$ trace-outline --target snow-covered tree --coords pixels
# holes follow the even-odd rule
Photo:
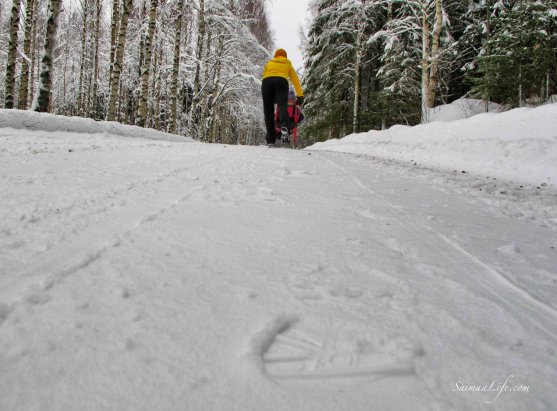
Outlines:
[[[13,66],[14,87],[20,92],[12,98],[13,103],[26,108],[26,98],[33,97],[35,88],[40,84],[42,108],[58,114],[88,116],[98,119],[103,118],[186,134],[189,122],[191,136],[206,141],[241,142],[256,142],[262,134],[263,118],[259,89],[262,67],[270,55],[272,40],[264,0],[83,0],[63,3],[63,11],[58,20],[61,29],[58,34],[53,31],[51,5],[47,11],[48,0],[26,0],[17,14],[25,23],[20,24],[19,36],[13,43],[16,51]],[[0,0],[0,54],[7,62],[10,16],[5,12],[11,5],[11,0]],[[35,45],[47,41],[49,51],[43,61],[41,82],[37,82],[39,54]],[[7,65],[0,68],[0,92],[6,88]],[[45,71],[46,63],[52,63]]]
[[[533,103],[545,100],[556,91],[557,55],[557,1],[515,1],[496,1],[487,11],[489,18],[489,25],[483,25],[484,32],[489,28],[489,36],[486,36],[478,55],[474,61],[476,69],[470,72],[473,85],[472,94],[500,103],[516,106],[529,101]]]
[[[382,2],[389,6],[390,12],[389,20],[384,29],[375,34],[371,41],[382,39],[384,43],[384,53],[382,58],[387,65],[381,72],[392,75],[388,68],[399,66],[405,70],[400,77],[412,82],[417,76],[408,65],[408,59],[419,63],[419,73],[421,117],[423,122],[427,122],[429,110],[435,105],[439,83],[439,76],[443,57],[448,55],[453,45],[453,40],[448,30],[450,19],[443,0],[411,0],[403,2],[396,0],[385,0]],[[397,88],[394,83],[388,87]],[[403,45],[394,45],[401,41]]]
[[[305,53],[305,61],[304,86],[307,98],[307,124],[305,129],[312,139],[319,139],[337,137],[349,131],[359,131],[361,126],[361,116],[368,111],[369,90],[375,88],[378,58],[374,45],[367,41],[372,34],[381,27],[385,17],[385,8],[375,1],[351,0],[317,0],[310,5],[314,16],[309,31]],[[365,82],[366,90],[361,89]]]

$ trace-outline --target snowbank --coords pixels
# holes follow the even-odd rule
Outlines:
[[[482,100],[474,99],[460,99],[448,104],[439,106],[431,109],[430,118],[430,122],[443,121],[454,121],[468,118],[485,112],[485,104]],[[490,102],[489,105],[489,112],[504,112],[504,107],[496,103]]]
[[[0,128],[8,128],[47,131],[50,132],[69,132],[87,134],[108,134],[126,137],[136,137],[176,142],[193,142],[193,139],[150,129],[127,125],[116,122],[102,121],[79,117],[69,117],[23,110],[10,110],[0,109]]]
[[[363,133],[350,135],[340,140],[331,140],[313,145],[307,149],[370,155],[380,158],[417,163],[424,166],[449,170],[465,171],[481,175],[486,175],[513,181],[551,185],[557,183],[557,104],[550,104],[536,108],[522,108],[500,113],[484,113],[466,119],[449,122],[438,121],[413,127],[397,125],[387,130]]]

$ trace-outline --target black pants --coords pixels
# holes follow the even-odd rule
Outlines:
[[[289,117],[287,108],[289,85],[287,79],[280,77],[266,77],[263,81],[261,86],[264,112],[267,134],[266,139],[268,143],[274,143],[276,139],[276,134],[274,118],[274,106],[277,102],[279,109],[279,115],[281,127],[289,127]]]

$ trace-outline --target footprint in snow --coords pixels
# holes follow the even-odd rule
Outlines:
[[[271,378],[277,380],[295,380],[304,379],[308,380],[335,379],[350,380],[355,378],[399,376],[411,375],[415,373],[414,360],[424,354],[423,348],[404,337],[396,337],[385,339],[354,338],[353,336],[332,334],[319,338],[306,333],[295,317],[280,316],[274,320],[252,339],[252,350],[262,372]]]
[[[386,221],[387,219],[386,217],[373,212],[369,209],[363,209],[365,210],[360,210],[356,211],[356,214],[363,218],[371,220],[380,221]]]
[[[340,285],[318,285],[311,281],[302,280],[294,284],[290,285],[290,289],[295,293],[297,299],[298,299],[305,303],[312,303],[321,301],[326,302],[332,300],[352,300],[359,299],[365,293],[359,288]]]

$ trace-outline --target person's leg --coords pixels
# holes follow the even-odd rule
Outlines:
[[[288,110],[287,106],[288,102],[289,85],[287,79],[280,78],[277,82],[275,90],[276,94],[277,104],[279,108],[279,112],[281,128],[286,127],[289,131],[290,125]]]
[[[276,139],[276,134],[274,122],[275,89],[273,78],[267,78],[263,80],[261,88],[262,90],[263,105],[265,121],[267,135],[266,137],[267,143],[274,143]]]

